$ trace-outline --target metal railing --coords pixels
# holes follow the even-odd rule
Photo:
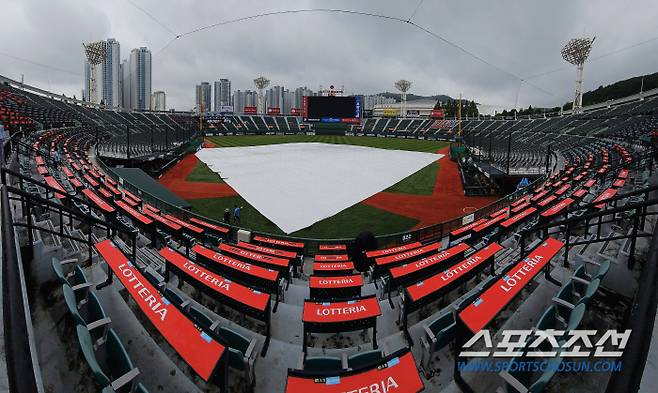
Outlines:
[[[33,393],[42,392],[43,388],[35,352],[33,350],[34,345],[31,335],[32,328],[25,280],[19,256],[13,225],[14,221],[8,195],[7,186],[2,186],[1,191],[2,239],[2,286],[4,341],[6,356],[6,361],[10,392],[23,393]]]

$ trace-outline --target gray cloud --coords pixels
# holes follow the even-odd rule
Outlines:
[[[547,94],[485,64],[407,24],[355,15],[320,13],[305,13],[265,17],[211,29],[183,37],[160,51],[172,38],[172,34],[125,0],[106,1],[60,0],[4,0],[2,6],[5,17],[0,27],[0,52],[74,72],[60,72],[0,55],[0,74],[15,78],[25,75],[26,82],[57,92],[80,96],[84,55],[80,43],[113,37],[121,42],[122,57],[127,57],[131,48],[146,45],[153,51],[153,90],[166,90],[169,106],[186,110],[193,106],[195,83],[226,77],[232,80],[234,89],[251,89],[253,77],[264,74],[276,84],[292,88],[304,85],[316,90],[320,84],[344,85],[348,92],[373,93],[393,89],[393,82],[401,77],[413,81],[412,93],[425,95],[441,93],[456,96],[460,94],[487,104],[513,106],[518,92],[520,105],[557,105],[571,99],[575,71],[561,59],[559,50],[570,37],[595,34],[598,38],[590,56],[594,58],[658,35],[655,30],[658,2],[646,0],[629,3],[613,1],[523,1],[513,0],[452,2],[424,0],[413,21],[511,73],[524,77],[560,69],[529,81],[552,94]],[[133,0],[174,32],[186,32],[201,26],[259,13],[302,8],[338,8],[408,18],[414,10],[417,1],[336,0],[275,2],[227,0],[222,2]],[[588,89],[639,74],[655,72],[658,61],[657,41],[593,61],[585,67],[585,85]]]

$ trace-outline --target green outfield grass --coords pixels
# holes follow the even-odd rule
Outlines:
[[[400,150],[426,152],[434,152],[449,145],[449,142],[439,141],[429,141],[412,139],[390,138],[365,137],[347,136],[324,136],[288,135],[284,136],[266,135],[248,135],[244,136],[223,136],[207,137],[210,141],[220,147],[249,146],[288,143],[302,143],[307,142],[356,145],[395,150]]]
[[[418,224],[417,220],[401,216],[363,204],[357,204],[331,217],[318,222],[309,227],[290,234],[294,236],[313,238],[333,238],[354,237],[359,233],[365,230],[371,231],[377,235],[405,231]],[[228,207],[232,214],[235,204],[242,206],[240,226],[254,230],[283,235],[284,233],[274,224],[250,205],[240,196],[231,197],[189,200],[195,212],[219,221],[223,220],[224,209]]]
[[[311,226],[292,234],[294,236],[317,238],[332,238],[353,237],[362,231],[369,230],[376,234],[385,234],[406,231],[418,224],[418,220],[398,215],[360,203],[359,203]],[[252,146],[273,144],[314,142],[319,143],[344,144],[409,151],[434,152],[448,145],[448,142],[390,138],[331,136],[271,136],[240,136],[208,137],[210,141],[220,147]],[[281,230],[240,196],[231,197],[188,200],[195,212],[222,221],[224,209],[228,207],[232,212],[235,205],[243,206],[241,217],[241,226],[255,230],[283,235]],[[417,195],[432,195],[439,166],[438,161],[427,166],[385,190],[389,192]],[[188,176],[187,181],[208,182],[223,182],[216,173],[212,172],[204,163],[199,162]]]
[[[221,183],[225,183],[218,174],[209,169],[207,165],[201,161],[199,161],[187,177],[186,180],[192,182],[200,182]]]
[[[417,195],[432,195],[436,181],[436,177],[440,166],[438,162],[434,162],[411,175],[385,190],[387,192],[399,193]]]
[[[231,196],[231,197],[199,199],[192,199],[187,201],[192,205],[194,212],[219,221],[223,221],[224,210],[228,207],[233,217],[233,210],[236,205],[241,206],[241,226],[255,230],[268,232],[275,234],[284,234],[278,227],[249,204],[240,196]]]

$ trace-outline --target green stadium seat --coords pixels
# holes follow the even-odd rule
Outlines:
[[[569,331],[578,329],[583,318],[586,310],[585,304],[580,304],[574,308],[574,309],[571,313],[567,325],[566,330]]]
[[[190,315],[199,327],[208,332],[214,332],[218,324],[216,321],[214,321],[199,309],[195,307],[190,307],[189,311]]]
[[[559,354],[556,356],[548,359],[548,365],[543,372],[533,372],[524,370],[522,371],[503,371],[498,374],[502,380],[502,384],[505,392],[514,393],[520,392],[537,393],[543,392],[546,386],[550,381],[556,372],[560,363],[563,361]],[[514,363],[537,360],[538,358],[525,356],[526,347],[524,350],[524,356],[516,357],[512,359],[510,363]]]
[[[130,359],[122,344],[113,329],[108,330],[108,338],[105,344],[106,350],[107,363],[109,368],[109,376],[101,367],[96,356],[91,337],[86,327],[79,325],[76,327],[79,344],[84,357],[97,383],[104,389],[110,386],[116,393],[133,392],[134,379],[139,375],[139,370],[134,368]]]
[[[343,370],[343,362],[340,357],[328,356],[314,356],[305,358],[303,364],[304,371],[319,372],[338,372]]]
[[[537,322],[536,329],[541,330],[545,330],[554,328],[557,324],[558,320],[558,308],[554,305],[550,305],[545,311]]]
[[[180,308],[184,310],[188,308],[188,307],[191,302],[189,299],[183,299],[183,297],[179,294],[173,290],[169,288],[165,288],[164,293],[165,297]]]
[[[383,350],[368,350],[370,351],[361,352],[356,354],[350,355],[347,359],[347,367],[350,369],[357,369],[362,368],[382,359],[385,356]]]
[[[421,364],[427,371],[431,362],[432,354],[449,344],[454,338],[456,326],[455,316],[452,311],[451,311],[439,316],[431,321],[427,325],[423,325],[426,334],[420,339],[424,350],[421,361]]]
[[[560,318],[564,321],[566,321],[571,313],[579,304],[583,304],[587,305],[596,293],[600,285],[600,279],[597,278],[587,284],[584,288],[581,294],[576,293],[574,286],[577,284],[573,281],[571,281],[561,287],[556,296],[552,300],[557,305]]]
[[[583,319],[586,308],[585,303],[580,303],[571,310],[566,319],[563,319],[559,314],[558,307],[554,304],[548,307],[537,322],[536,329],[541,330],[555,329],[556,330],[565,330],[565,333],[571,330],[577,329]]]
[[[561,287],[558,291],[556,295],[552,300],[557,306],[557,311],[560,318],[564,321],[566,321],[578,298],[574,295],[573,284],[571,281]]]
[[[481,290],[476,290],[472,291],[459,301],[454,307],[455,311],[458,312],[462,310],[468,306],[476,299],[477,299],[480,294]]]
[[[79,305],[83,304],[87,301],[87,297],[89,290],[94,284],[88,281],[84,272],[78,265],[75,265],[72,272],[65,274],[61,262],[56,258],[52,258],[51,264],[59,283],[69,285],[76,295],[76,301]],[[74,260],[64,261],[64,264],[76,262]]]
[[[593,262],[587,262],[594,264],[599,267],[598,268],[596,273],[592,275],[588,274],[586,269],[585,264],[581,264],[574,272],[571,279],[577,283],[582,286],[588,285],[592,280],[598,279],[602,281],[607,274],[611,266],[610,261],[607,260],[600,264]]]
[[[147,280],[157,287],[161,287],[165,285],[164,281],[160,274],[159,274],[151,268],[149,267],[148,267],[143,270],[144,274],[144,275],[147,279]]]
[[[255,348],[257,341],[256,339],[248,339],[241,334],[227,327],[220,327],[217,334],[225,345],[229,348],[229,366],[232,368],[243,371],[248,382],[252,385],[255,381],[254,364],[258,354]]]
[[[96,347],[105,342],[109,325],[111,321],[106,315],[96,295],[92,292],[89,293],[89,300],[86,306],[87,312],[87,318],[82,317],[78,309],[75,299],[75,294],[69,285],[63,283],[63,293],[66,305],[75,325],[81,325],[87,328],[94,341]]]

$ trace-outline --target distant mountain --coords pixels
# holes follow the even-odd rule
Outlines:
[[[641,88],[645,91],[657,88],[658,86],[658,73],[654,73],[646,75],[634,77],[605,86],[600,86],[596,89],[583,94],[583,105],[590,105],[620,98],[639,93]],[[643,77],[644,81],[642,82]]]
[[[407,94],[407,100],[410,101],[420,99],[433,99],[439,101],[445,102],[449,100],[453,100],[454,99],[446,95],[422,96],[413,94],[409,93],[411,94]],[[393,98],[397,101],[401,101],[401,97],[400,93],[385,92],[377,94],[389,98]]]

